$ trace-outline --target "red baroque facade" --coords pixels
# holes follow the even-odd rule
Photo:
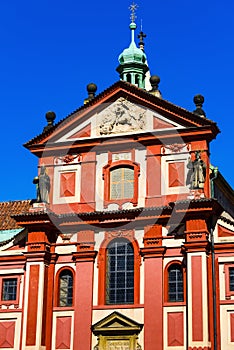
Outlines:
[[[97,96],[62,121],[45,129],[43,133],[24,144],[39,160],[38,188],[40,192],[38,200],[0,203],[1,214],[0,219],[0,349],[49,350],[65,349],[76,350],[184,350],[233,349],[234,345],[234,193],[218,171],[210,163],[209,145],[219,131],[215,123],[204,116],[183,109],[125,81],[119,81]],[[42,168],[49,177],[50,189],[42,182]],[[43,200],[44,193],[48,188],[48,198]]]

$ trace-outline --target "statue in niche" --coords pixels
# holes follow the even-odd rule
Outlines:
[[[35,177],[33,181],[34,184],[36,184],[37,190],[37,198],[36,202],[39,203],[48,203],[50,188],[50,179],[47,173],[46,172],[46,168],[47,167],[43,166],[41,168],[39,177]]]
[[[204,189],[204,185],[206,177],[206,166],[204,162],[201,158],[201,152],[196,150],[195,155],[195,160],[193,161],[190,160],[187,166],[188,170],[189,169],[187,177],[187,181],[186,182],[188,186],[189,184],[191,189]]]
[[[104,135],[120,133],[134,131],[143,129],[145,125],[145,115],[146,111],[141,108],[136,106],[123,98],[119,98],[114,104],[109,107],[104,115],[99,127],[100,135]]]

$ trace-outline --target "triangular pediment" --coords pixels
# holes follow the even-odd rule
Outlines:
[[[202,126],[216,126],[213,122],[204,117],[198,116],[184,109],[174,105],[167,101],[154,96],[147,92],[123,81],[119,81],[79,109],[52,127],[25,144],[26,148],[48,142],[58,143],[73,142],[86,139],[131,134],[129,135],[150,132],[163,132]],[[218,129],[213,131],[217,133]]]
[[[140,332],[143,326],[144,325],[140,324],[133,320],[117,312],[113,312],[113,313],[104,318],[92,326],[92,330],[95,335],[105,334],[110,333],[123,333],[125,332],[129,334],[132,333],[136,334]]]
[[[111,136],[117,135],[158,131],[163,130],[180,129],[185,127],[166,118],[153,110],[141,105],[132,102],[125,98],[121,97],[113,102],[104,104],[101,110],[95,111],[87,120],[82,123],[77,123],[72,130],[66,133],[60,138],[59,138],[54,142],[66,142],[78,140],[81,138],[91,138]]]

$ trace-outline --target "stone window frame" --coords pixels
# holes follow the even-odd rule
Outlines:
[[[232,291],[230,288],[230,269],[233,269],[234,272],[234,264],[230,263],[228,263],[224,265],[225,279],[225,297],[227,300],[231,299],[232,296],[234,296],[234,288]]]
[[[141,262],[140,249],[137,241],[134,236],[134,230],[121,230],[119,231],[113,231],[109,232],[109,231],[105,232],[105,237],[100,247],[98,255],[98,268],[99,272],[98,277],[98,306],[102,305],[101,306],[105,308],[112,308],[117,305],[124,305],[122,306],[130,305],[133,307],[139,305],[140,299],[140,268]],[[110,242],[117,238],[126,238],[132,244],[134,252],[134,302],[130,304],[106,304],[106,280],[107,252],[107,248]]]
[[[186,303],[186,270],[184,266],[183,265],[182,261],[178,260],[171,260],[166,266],[164,272],[164,298],[165,304],[170,305],[185,305]],[[181,267],[183,279],[183,301],[171,301],[169,298],[169,269],[174,265],[178,265]]]
[[[56,274],[55,291],[55,305],[56,309],[60,309],[64,310],[65,309],[69,309],[74,307],[75,286],[75,273],[74,269],[69,266],[63,266],[58,270]],[[60,274],[67,270],[70,271],[72,275],[73,280],[72,283],[72,303],[71,305],[61,306],[60,303]]]
[[[108,162],[108,164],[103,167],[104,192],[104,208],[107,208],[109,204],[117,204],[119,205],[119,209],[121,210],[124,203],[128,203],[128,202],[132,203],[134,207],[136,207],[138,203],[138,178],[140,174],[140,168],[139,164],[133,161],[129,160],[118,160],[120,161],[111,162],[113,161]],[[118,168],[129,168],[133,169],[134,173],[134,184],[133,197],[131,198],[110,199],[110,179],[111,171]]]
[[[19,305],[20,287],[20,281],[21,277],[20,275],[10,274],[5,274],[0,276],[0,305]],[[10,280],[8,279],[12,279],[16,280],[16,290],[15,295],[16,293],[16,298],[11,300],[3,300],[3,288],[4,280]]]

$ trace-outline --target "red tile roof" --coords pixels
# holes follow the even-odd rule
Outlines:
[[[0,230],[8,230],[15,229],[19,228],[19,227],[16,222],[12,217],[11,219],[11,215],[16,214],[21,214],[29,211],[31,200],[20,200],[18,201],[0,202]]]

